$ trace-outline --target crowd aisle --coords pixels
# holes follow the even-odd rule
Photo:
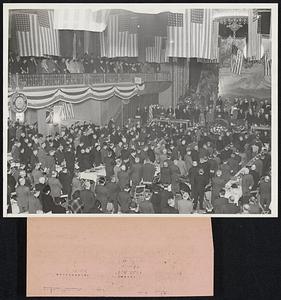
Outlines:
[[[38,133],[36,125],[24,124],[9,121],[8,132],[8,151],[11,155],[8,165],[8,213],[73,213],[136,214],[190,214],[194,213],[227,214],[251,214],[270,213],[271,193],[271,152],[270,129],[271,107],[269,102],[236,98],[232,100],[218,98],[215,109],[208,108],[204,109],[192,105],[187,101],[179,105],[174,112],[170,109],[166,110],[157,105],[152,107],[154,114],[163,114],[172,119],[190,119],[190,128],[179,123],[163,122],[159,121],[149,122],[149,108],[138,109],[137,114],[142,120],[132,125],[127,124],[122,128],[116,125],[112,119],[106,126],[100,126],[87,122],[73,124],[53,136],[44,137]],[[91,181],[80,174],[96,174]],[[263,129],[255,130],[258,125]]]

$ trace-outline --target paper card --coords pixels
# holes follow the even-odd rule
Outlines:
[[[213,244],[210,218],[105,218],[44,218],[28,218],[27,249],[27,296],[209,296],[213,295]]]

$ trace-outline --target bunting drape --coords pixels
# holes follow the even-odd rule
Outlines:
[[[27,108],[37,109],[44,108],[54,104],[59,101],[63,101],[74,104],[83,102],[90,99],[98,101],[104,101],[114,96],[116,96],[123,100],[128,100],[138,94],[139,92],[144,90],[145,84],[136,85],[138,84],[128,84],[124,85],[118,85],[94,87],[93,86],[87,87],[65,88],[56,88],[45,91],[26,91],[25,95],[27,98]],[[10,100],[14,93],[12,93],[8,96]]]

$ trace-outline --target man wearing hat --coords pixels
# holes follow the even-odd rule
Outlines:
[[[179,214],[191,214],[193,211],[193,204],[192,200],[187,192],[185,192],[182,197],[183,198],[179,199],[177,204],[178,208]]]
[[[98,184],[97,184],[95,189],[96,199],[100,202],[101,206],[101,210],[102,212],[106,212],[107,203],[109,202],[109,192],[107,186],[105,185],[106,181],[104,177],[102,177],[98,180]]]
[[[123,190],[120,191],[117,196],[117,202],[120,208],[120,212],[123,213],[128,213],[131,201],[130,191],[130,187],[127,185],[125,186],[124,186]]]
[[[242,171],[243,176],[242,177],[242,185],[241,183],[242,189],[242,193],[243,195],[250,192],[251,191],[253,186],[254,186],[254,181],[253,177],[249,172],[249,170],[246,166]]]
[[[43,176],[43,173],[41,169],[41,165],[42,164],[38,163],[34,166],[36,167],[32,170],[31,176],[32,174],[32,178],[33,186],[34,186],[39,183],[39,178]]]
[[[271,184],[270,177],[268,176],[263,177],[260,182],[259,192],[260,198],[260,202],[265,211],[268,211],[271,201]]]
[[[90,192],[91,185],[89,181],[86,181],[84,184],[84,189],[80,191],[80,198],[83,204],[83,213],[94,213],[98,212],[98,205],[93,192],[91,190]]]
[[[209,181],[207,176],[202,168],[200,168],[198,174],[195,174],[193,185],[194,204],[194,209],[197,209],[198,200],[199,202],[199,206],[200,210],[203,210],[203,205],[205,190],[205,188]]]
[[[58,178],[57,177],[57,173],[56,171],[52,171],[51,176],[48,180],[48,185],[50,186],[51,190],[50,194],[54,199],[55,203],[60,203],[60,197],[62,194],[62,185]]]
[[[234,202],[234,197],[232,196],[230,196],[228,200],[228,204],[227,202],[226,204],[222,206],[222,210],[221,213],[224,214],[236,214],[240,213],[240,209],[239,208]]]
[[[215,214],[220,214],[222,213],[222,209],[224,205],[228,204],[228,200],[225,196],[225,189],[221,189],[220,188],[219,195],[215,197],[212,201],[213,209]]]

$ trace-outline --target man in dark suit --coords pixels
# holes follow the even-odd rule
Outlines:
[[[203,203],[205,191],[205,188],[208,183],[208,176],[205,174],[203,169],[199,169],[198,175],[195,176],[194,181],[194,209],[197,209],[197,205],[199,200],[199,204],[200,210],[203,210]]]
[[[144,182],[148,182],[152,183],[154,178],[155,172],[156,170],[155,165],[154,165],[150,162],[146,162],[143,166],[143,180]]]
[[[131,199],[130,192],[129,194],[130,188],[127,186],[126,185],[122,191],[118,193],[117,200],[117,202],[120,208],[121,213],[127,213],[129,212],[130,202],[131,204]]]
[[[234,199],[235,200],[233,196],[230,196],[228,200],[228,203],[222,206],[222,212],[220,213],[225,214],[236,214],[240,212],[239,207],[234,203]]]
[[[109,192],[106,186],[105,185],[105,178],[101,177],[103,178],[100,178],[97,185],[96,186],[95,191],[96,195],[96,199],[100,202],[101,206],[101,208],[102,212],[106,212],[107,202],[108,204],[109,198]]]
[[[216,214],[220,214],[222,213],[222,209],[224,205],[228,204],[228,200],[229,199],[225,198],[225,190],[223,189],[221,189],[219,193],[219,197],[215,198],[212,202],[215,215]]]
[[[96,212],[97,205],[95,197],[93,192],[91,191],[90,190],[90,186],[91,188],[90,182],[86,181],[85,183],[85,187],[80,193],[80,198],[83,204],[83,213],[92,213]]]

